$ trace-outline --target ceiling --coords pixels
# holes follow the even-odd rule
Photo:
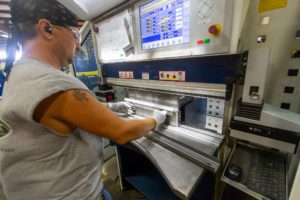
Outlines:
[[[10,0],[0,0],[0,51],[5,51],[6,47],[7,40],[8,36],[9,25],[11,24],[10,17],[11,19],[10,12],[10,8],[9,6]],[[77,28],[80,28],[84,23],[84,21],[79,19],[78,21],[79,27]]]

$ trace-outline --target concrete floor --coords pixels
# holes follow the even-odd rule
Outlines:
[[[104,184],[104,188],[111,194],[113,200],[147,200],[144,195],[136,190],[132,189],[130,189],[123,191],[120,188],[120,180],[118,174],[118,170],[116,158],[117,157],[113,156],[105,162],[102,173],[102,180]]]
[[[123,192],[120,188],[120,183],[119,179],[118,172],[116,157],[114,156],[113,156],[105,162],[104,167],[103,165],[102,179],[105,188],[111,195],[113,200],[147,200],[144,196],[144,195],[137,191],[133,189],[129,189]],[[0,200],[7,200],[3,192],[2,186],[0,183]]]

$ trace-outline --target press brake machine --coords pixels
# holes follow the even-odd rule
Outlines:
[[[166,124],[158,130],[154,130],[146,136],[131,142],[124,146],[117,146],[117,153],[120,173],[121,187],[132,185],[140,190],[150,199],[204,199],[219,198],[219,176],[227,154],[222,152],[224,145],[227,141],[224,136],[228,134],[228,126],[233,110],[233,86],[236,70],[241,60],[238,44],[245,16],[247,0],[240,1],[228,0],[221,1],[209,0],[177,0],[107,1],[103,4],[92,2],[59,0],[65,5],[70,8],[83,19],[90,20],[94,44],[101,75],[101,84],[108,84],[113,86],[117,100],[123,100],[133,103],[136,108],[136,113],[131,116],[122,116],[128,119],[149,117],[155,108],[168,111]],[[230,135],[234,135],[233,120]],[[241,119],[236,116],[234,120]]]

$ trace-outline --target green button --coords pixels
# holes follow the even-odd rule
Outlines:
[[[206,44],[211,42],[212,41],[208,38],[204,40],[203,43]]]

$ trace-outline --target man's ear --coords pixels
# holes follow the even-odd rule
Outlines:
[[[48,40],[51,40],[52,38],[52,26],[50,22],[48,20],[44,19],[40,19],[37,24],[37,28],[39,33],[40,33],[42,37]]]

